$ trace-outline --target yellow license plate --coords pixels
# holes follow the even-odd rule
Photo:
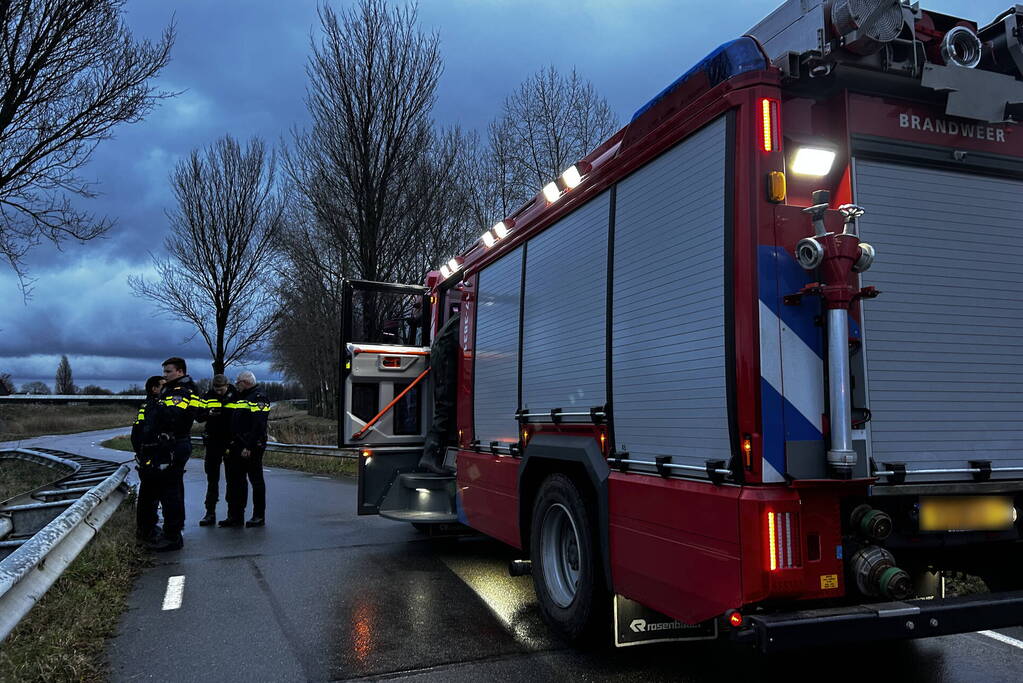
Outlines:
[[[1012,498],[1000,496],[958,496],[954,497],[921,497],[920,502],[920,530],[927,531],[1003,530],[1011,528],[1015,515]]]

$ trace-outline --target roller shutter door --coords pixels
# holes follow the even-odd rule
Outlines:
[[[612,348],[612,383],[616,448],[629,452],[630,459],[652,461],[659,456],[669,456],[672,463],[702,468],[708,459],[728,460],[731,455],[727,414],[724,281],[725,215],[726,121],[722,117],[621,182],[617,188],[614,261]]]
[[[861,277],[864,285],[875,285],[883,294],[864,303],[864,328],[872,458],[877,462],[904,462],[909,469],[950,469],[967,467],[970,460],[991,460],[993,466],[1023,466],[1023,242],[1020,232],[1023,209],[1023,181],[857,159],[855,167],[855,198],[868,212],[860,221],[861,237],[876,247],[877,257],[873,267]],[[968,474],[948,474],[911,480],[968,479]],[[1020,472],[1000,478],[1020,478]]]
[[[606,328],[607,234],[609,215],[609,193],[605,192],[529,241],[526,260],[522,371],[522,407],[532,412],[546,412],[559,407],[567,412],[583,412],[606,403]]]
[[[476,325],[474,399],[475,438],[485,445],[493,441],[514,442],[518,440],[518,426],[515,416],[518,405],[518,351],[521,279],[523,249],[519,247],[480,272]]]

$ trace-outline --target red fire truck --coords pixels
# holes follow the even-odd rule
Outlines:
[[[790,0],[742,37],[722,45],[641,108],[626,126],[417,286],[348,282],[342,348],[341,443],[360,448],[360,512],[427,525],[457,521],[522,551],[512,570],[532,575],[544,619],[572,640],[607,628],[614,611],[618,645],[670,636],[735,638],[769,651],[822,642],[926,637],[1023,623],[1023,376],[1023,248],[1019,244],[1023,195],[1023,5],[981,24],[893,0]],[[416,469],[431,414],[428,333],[458,315],[457,435],[447,450],[445,475]],[[398,329],[369,323],[389,299],[412,295],[427,303]],[[946,598],[942,572],[979,575],[993,592]]]

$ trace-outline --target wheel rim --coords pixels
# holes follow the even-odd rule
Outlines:
[[[545,584],[552,600],[558,607],[566,608],[572,603],[576,596],[580,575],[580,541],[574,518],[562,504],[553,504],[545,513],[541,529],[541,542],[542,568]]]

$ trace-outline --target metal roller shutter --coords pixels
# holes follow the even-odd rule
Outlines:
[[[730,459],[727,413],[724,287],[726,121],[722,117],[621,182],[617,188],[614,259],[612,350],[612,380],[616,448],[628,451],[631,460],[653,460],[657,456],[670,456],[673,463],[701,467],[710,459]]]
[[[606,322],[607,236],[609,213],[609,193],[605,192],[531,240],[527,249],[523,315],[522,406],[532,412],[546,412],[554,408],[577,413],[606,403]]]
[[[519,247],[489,266],[480,273],[476,325],[474,399],[475,438],[485,445],[493,441],[514,442],[518,439],[518,427],[515,416],[518,405],[518,351],[522,257],[523,249]]]
[[[1020,237],[1020,217],[1023,213],[1023,181],[857,159],[855,166],[855,200],[867,210],[859,225],[862,238],[876,247],[877,257],[873,267],[862,276],[863,284],[876,286],[883,294],[863,305],[872,458],[877,462],[905,462],[908,469],[951,469],[968,467],[968,460],[991,460],[993,466],[1023,466],[1023,241]],[[948,474],[912,480],[969,478],[969,474]],[[1017,478],[1021,475],[1005,473],[1002,478]]]

